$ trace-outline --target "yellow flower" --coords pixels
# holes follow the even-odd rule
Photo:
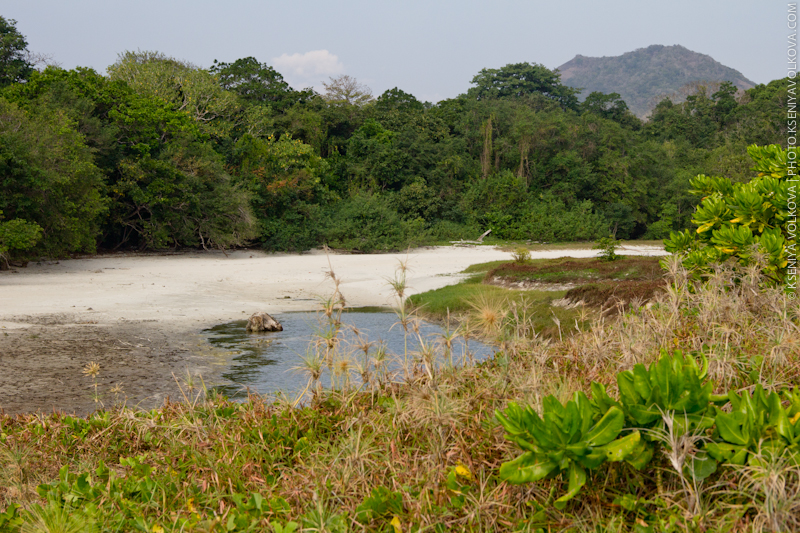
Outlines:
[[[393,527],[394,533],[402,533],[401,523],[399,517],[395,514],[393,518],[390,522],[390,523]]]
[[[458,462],[455,468],[456,474],[469,480],[472,480],[472,475],[469,469],[464,465],[460,462]]]

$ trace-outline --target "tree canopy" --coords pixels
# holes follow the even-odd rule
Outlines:
[[[556,101],[565,109],[577,110],[578,106],[577,94],[581,91],[561,84],[558,71],[553,71],[540,64],[518,63],[507,65],[498,69],[483,69],[473,78],[471,83],[476,86],[468,90],[468,95],[476,99],[518,97],[535,94],[539,94]]]
[[[12,19],[6,19],[0,15],[0,87],[6,86],[26,79],[33,69],[27,58],[27,42],[25,38],[16,28],[16,21]]]
[[[216,59],[208,71],[217,76],[219,85],[224,89],[235,93],[248,102],[270,105],[279,112],[295,104],[305,102],[314,95],[312,90],[295,91],[274,68],[264,63],[260,63],[253,56],[236,60],[232,63],[218,62]]]
[[[0,261],[116,248],[213,247],[256,245],[272,250],[302,250],[322,245],[365,251],[400,249],[414,244],[475,237],[490,228],[497,238],[524,241],[592,240],[615,231],[618,238],[662,238],[691,226],[696,202],[688,191],[690,178],[699,174],[728,176],[734,184],[752,178],[746,146],[781,143],[787,132],[781,118],[788,80],[777,80],[738,94],[730,84],[696,85],[681,104],[664,99],[646,122],[633,116],[619,94],[594,92],[578,104],[577,90],[561,85],[559,73],[537,64],[519,63],[480,71],[463,95],[430,105],[397,86],[378,96],[352,76],[342,75],[325,82],[323,94],[293,89],[274,68],[251,57],[202,67],[153,51],[123,52],[104,75],[87,68],[37,70],[24,63],[28,46],[11,21],[0,19],[6,51],[0,95]]]

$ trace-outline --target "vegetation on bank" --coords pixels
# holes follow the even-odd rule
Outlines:
[[[679,106],[661,104],[648,126],[586,107],[544,67],[522,64],[481,71],[465,96],[432,106],[391,90],[372,103],[361,87],[334,80],[323,97],[289,88],[275,71],[251,58],[205,70],[149,52],[124,54],[105,77],[86,69],[33,71],[19,54],[0,66],[0,161],[2,168],[0,254],[66,253],[100,244],[149,248],[170,245],[230,246],[257,238],[267,247],[300,248],[319,241],[357,250],[391,248],[401,241],[491,225],[499,237],[520,240],[601,237],[606,259],[530,261],[524,249],[515,250],[515,263],[475,265],[472,278],[445,291],[407,299],[405,264],[389,282],[397,297],[397,327],[420,347],[393,355],[358,331],[356,345],[342,344],[344,297],[332,270],[333,293],[321,302],[322,327],[294,369],[308,379],[299,398],[230,400],[187,379],[182,401],[144,412],[116,405],[80,419],[62,413],[0,416],[0,532],[79,531],[392,531],[800,531],[800,305],[785,284],[792,274],[786,250],[797,245],[787,228],[787,154],[776,146],[749,148],[758,176],[744,179],[750,165],[737,149],[750,138],[777,136],[782,81],[757,87],[739,102],[726,89],[707,97],[702,91]],[[619,236],[669,233],[664,286],[645,304],[635,297],[614,316],[583,305],[567,317],[551,307],[553,293],[513,291],[480,282],[489,277],[525,283],[574,282],[584,302],[633,283],[660,283],[661,272],[645,259],[616,257],[612,226]],[[458,309],[460,323],[434,338],[421,337],[418,306],[433,310]],[[475,366],[469,354],[454,354],[454,338],[493,338],[499,348],[492,358]],[[686,198],[701,196],[700,205],[674,193],[688,168],[723,165],[729,178],[695,177]],[[12,24],[0,18],[0,29],[20,54],[26,46]],[[89,362],[83,373],[99,396],[97,365]]]
[[[110,407],[82,420],[59,413],[0,418],[1,531],[418,531],[800,531],[800,402],[796,385],[800,377],[800,305],[781,280],[790,273],[774,243],[794,244],[774,222],[781,209],[763,211],[761,218],[708,221],[698,208],[696,242],[675,233],[670,241],[686,242],[693,252],[664,259],[668,284],[646,306],[632,304],[617,317],[585,310],[571,335],[546,336],[537,321],[541,304],[524,298],[490,306],[478,295],[458,327],[429,340],[421,337],[417,313],[406,301],[406,266],[401,264],[390,284],[397,297],[397,323],[407,340],[416,336],[420,349],[392,355],[359,332],[354,347],[341,344],[345,301],[335,272],[329,272],[335,291],[322,304],[323,327],[295,368],[309,379],[300,398],[275,401],[253,396],[238,404],[186,382],[184,401],[146,412]],[[702,201],[736,210],[736,199],[758,194],[762,207],[783,188],[787,172],[779,153],[768,149],[774,164],[727,200],[724,191],[715,191]],[[654,272],[645,259],[577,261],[570,278],[645,278]],[[476,277],[493,272],[546,280],[570,260],[529,262],[521,248],[514,263],[473,266]],[[457,336],[495,338],[499,348],[492,358],[476,366],[452,351]],[[750,245],[733,250],[725,238],[732,232],[750,237]],[[90,363],[83,373],[93,380],[101,369]],[[324,373],[330,378],[331,389],[320,386]],[[748,224],[763,224],[756,234]],[[727,255],[726,264],[711,262]],[[707,224],[712,238],[702,235]]]
[[[667,286],[658,257],[620,256],[619,260],[610,262],[595,258],[565,258],[516,261],[496,261],[473,265],[464,270],[465,279],[458,283],[408,297],[408,306],[424,317],[442,323],[448,320],[457,322],[474,320],[477,315],[501,315],[514,306],[523,306],[530,315],[535,331],[544,338],[558,338],[574,333],[574,323],[584,324],[587,317],[583,304],[598,311],[617,313],[621,308],[644,305]]]
[[[647,123],[633,116],[618,95],[592,93],[580,104],[577,91],[562,84],[558,73],[528,62],[480,70],[460,96],[431,105],[395,87],[374,98],[367,88],[346,76],[329,81],[322,94],[290,87],[275,69],[250,57],[202,68],[156,52],[123,52],[104,74],[86,68],[64,69],[31,65],[25,40],[12,21],[0,18],[0,218],[0,262],[105,249],[155,249],[169,247],[231,247],[247,244],[274,250],[303,250],[323,245],[362,252],[403,249],[412,245],[475,238],[488,229],[500,240],[556,242],[591,241],[614,232],[617,238],[663,238],[690,225],[694,200],[686,191],[687,179],[700,173],[729,176],[733,182],[743,181],[750,171],[744,147],[784,142],[787,126],[781,121],[787,80],[776,80],[738,95],[727,84],[714,91],[701,87],[682,104],[660,103]]]
[[[363,348],[337,344],[342,296],[337,290],[322,308],[333,333],[321,332],[298,367],[309,378],[305,405],[254,397],[240,404],[198,389],[198,382],[184,384],[186,399],[148,412],[111,407],[82,420],[61,414],[2,417],[0,424],[1,531],[258,531],[448,531],[704,531],[788,531],[796,529],[800,482],[792,441],[796,416],[792,402],[775,407],[771,396],[754,396],[754,423],[738,418],[737,397],[728,430],[708,400],[723,408],[723,395],[740,390],[784,391],[800,379],[800,307],[779,288],[771,288],[757,263],[742,271],[721,268],[703,283],[693,281],[676,259],[669,260],[669,289],[655,296],[652,306],[632,308],[616,320],[594,313],[564,340],[543,338],[533,319],[536,309],[521,301],[490,321],[476,309],[469,327],[422,341],[422,350],[389,356],[363,337]],[[516,420],[511,402],[545,413],[545,421],[556,422],[549,414],[569,399],[592,389],[592,400],[585,421],[589,429],[612,410],[617,439],[634,435],[620,430],[618,410],[648,445],[649,461],[612,462],[600,467],[576,457],[584,473],[565,463],[520,485],[504,466],[520,455],[520,437],[532,443],[522,449],[536,453],[544,446],[507,425]],[[680,386],[692,391],[702,423],[691,427],[679,424],[679,403],[658,403],[669,396],[638,392],[643,411],[633,409],[619,372],[639,372],[679,349],[691,362]],[[448,340],[463,334],[495,337],[501,347],[492,359],[479,365],[455,364]],[[398,310],[398,326],[413,337],[417,316]],[[319,388],[322,373],[331,375],[334,389]],[[695,463],[712,453],[716,470]],[[393,281],[398,295],[404,292],[402,273]],[[641,430],[663,419],[662,431]],[[649,412],[645,426],[636,420]],[[613,441],[593,439],[598,447]],[[655,370],[653,386],[663,379]]]

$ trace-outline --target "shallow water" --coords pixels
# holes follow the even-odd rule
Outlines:
[[[262,394],[272,394],[280,391],[292,398],[306,387],[307,377],[291,369],[301,364],[301,356],[313,347],[313,339],[326,332],[327,325],[322,314],[313,312],[292,312],[273,315],[284,327],[282,332],[246,333],[246,320],[226,323],[204,330],[208,341],[214,348],[232,352],[232,365],[223,375],[230,383],[217,386],[216,389],[231,398],[245,399],[248,392]],[[395,313],[374,308],[366,308],[359,310],[351,310],[342,314],[342,321],[346,326],[341,328],[338,349],[351,354],[351,358],[363,360],[364,353],[356,347],[357,339],[353,327],[360,332],[361,338],[373,343],[369,353],[374,353],[382,343],[392,359],[393,354],[401,358],[405,352],[404,332]],[[465,357],[465,343],[459,338],[453,343],[453,363],[458,364],[470,360],[479,361],[485,359],[495,351],[491,346],[472,339],[468,341],[469,356]],[[426,342],[434,342],[440,338],[445,329],[423,321],[420,325],[420,331]],[[408,352],[419,350],[419,341],[411,333],[408,337]],[[325,387],[330,385],[329,374],[326,366],[321,382]],[[353,383],[360,383],[360,379],[353,373]],[[443,364],[441,349],[439,353],[438,363]]]

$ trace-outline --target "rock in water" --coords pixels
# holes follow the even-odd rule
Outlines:
[[[260,332],[283,331],[283,326],[268,314],[264,312],[260,312],[258,313],[254,313],[249,319],[246,328],[246,332]]]

